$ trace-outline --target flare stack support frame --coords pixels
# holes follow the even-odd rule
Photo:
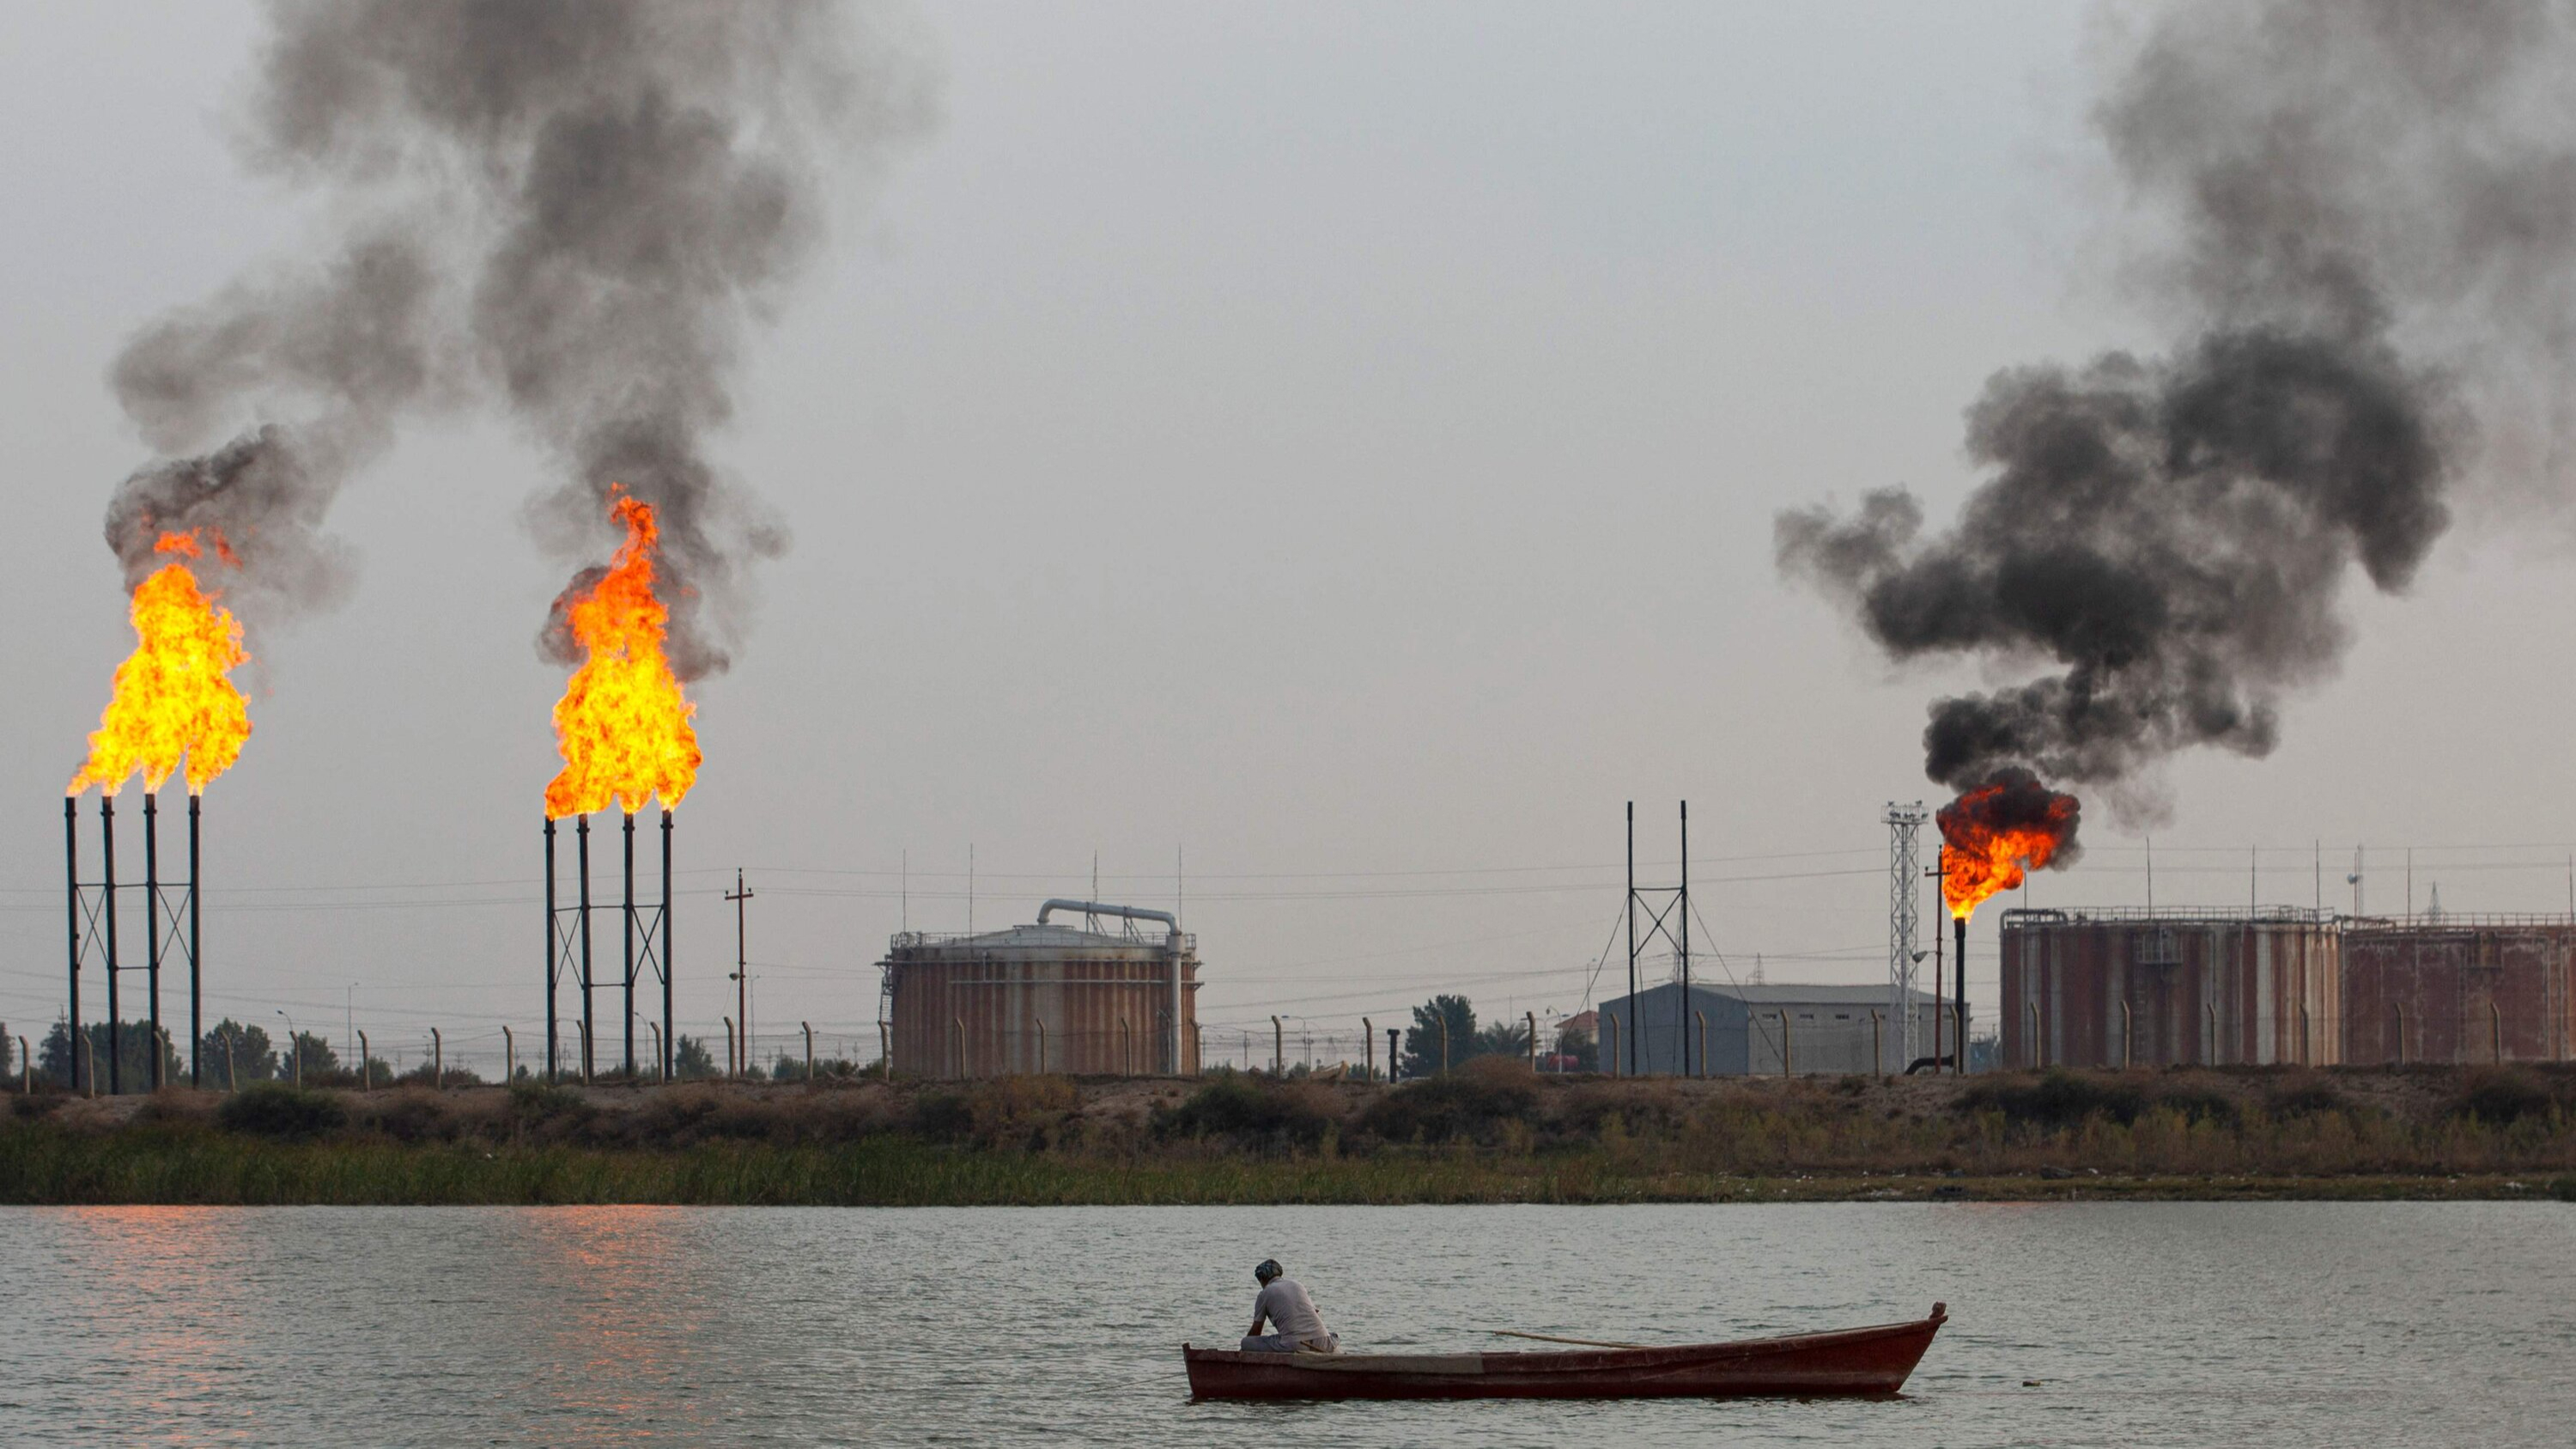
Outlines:
[[[549,1080],[562,1079],[560,994],[568,974],[577,981],[581,1079],[588,1080],[598,1069],[597,991],[600,985],[592,914],[605,902],[594,901],[590,844],[591,816],[575,816],[574,900],[568,906],[562,899],[557,820],[549,817],[543,827],[546,912],[546,1074]],[[657,1076],[669,1080],[676,1054],[673,985],[673,813],[667,807],[660,810],[660,899],[639,903],[636,892],[635,812],[623,812],[620,915],[621,1065],[630,1082],[637,1077],[636,1040],[638,983],[660,987],[660,1043]]]
[[[101,793],[98,814],[98,876],[82,879],[78,795],[65,796],[67,943],[67,1066],[71,1090],[96,1089],[100,1073],[95,1051],[86,1051],[81,990],[83,970],[94,959],[103,970],[107,1002],[106,1086],[111,1094],[124,1090],[120,976],[133,970],[145,972],[149,1036],[147,1088],[163,1087],[162,967],[176,959],[188,972],[191,1086],[202,1086],[201,858],[201,796],[189,792],[185,881],[167,880],[160,871],[157,791],[144,794],[143,879],[118,880],[114,796]],[[125,964],[119,907],[125,893],[142,895],[146,958],[140,966]]]

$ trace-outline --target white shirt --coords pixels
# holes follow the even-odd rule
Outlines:
[[[1256,1299],[1256,1325],[1266,1318],[1278,1333],[1289,1336],[1301,1344],[1320,1344],[1328,1339],[1328,1332],[1306,1291],[1295,1280],[1282,1276],[1262,1287]]]

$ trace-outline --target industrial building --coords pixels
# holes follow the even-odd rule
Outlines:
[[[2355,1064],[2456,1063],[2568,1060],[2576,1039],[2571,1019],[2571,962],[2576,962],[2576,922],[2553,916],[2437,916],[2401,922],[2362,920],[2346,923],[2342,939],[2344,1061]]]
[[[2325,913],[2296,908],[2226,911],[2099,908],[2005,911],[2001,928],[2001,1059],[2004,1067],[2282,1064],[2330,1065],[2341,1060],[2338,921]]]
[[[1691,984],[1686,1008],[1681,983],[1673,982],[1600,1003],[1600,1070],[1619,1075],[1680,1074],[1687,1068],[1690,1075],[1846,1074],[1904,1070],[1894,1059],[1900,1036],[1889,1016],[1890,996],[1886,986]],[[1916,1040],[1929,1055],[1938,1007],[1931,995],[1914,991],[1909,998]]]
[[[2576,1047],[2576,920],[2563,916],[2352,917],[2300,908],[2229,910],[2093,908],[2006,911],[2001,922],[2002,1063],[2005,1067],[2090,1066],[2453,1063],[2568,1060]]]
[[[1091,902],[1049,900],[1034,923],[981,934],[902,933],[892,937],[882,969],[880,1020],[890,1072],[916,1078],[971,1078],[1045,1072],[1085,1075],[1188,1075],[1199,1070],[1195,996],[1199,981],[1195,941],[1168,912]],[[1081,927],[1050,921],[1057,913],[1081,916]]]

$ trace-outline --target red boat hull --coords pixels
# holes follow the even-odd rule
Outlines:
[[[1421,1355],[1245,1353],[1183,1346],[1192,1396],[1207,1399],[1376,1399],[1888,1396],[1898,1392],[1947,1318],[1945,1306],[1936,1304],[1929,1317],[1914,1322],[1841,1331],[1676,1347]]]

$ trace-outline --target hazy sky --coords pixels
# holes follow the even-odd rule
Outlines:
[[[910,22],[940,72],[941,123],[876,188],[848,187],[825,259],[754,346],[720,455],[793,529],[732,672],[695,686],[707,766],[680,816],[679,1015],[706,1035],[732,1006],[733,870],[746,869],[763,1035],[806,1021],[873,1054],[878,955],[897,927],[963,929],[971,844],[979,928],[1029,920],[1047,895],[1103,895],[1166,907],[1182,851],[1212,1052],[1275,1011],[1345,1035],[1445,987],[1493,1012],[1576,1008],[1620,910],[1621,809],[1638,801],[1641,858],[1671,874],[1674,802],[1690,800],[1700,914],[1738,977],[1876,982],[1886,970],[1885,800],[1936,797],[1919,772],[1924,702],[1973,670],[1889,670],[1824,601],[1777,578],[1770,523],[1779,508],[1906,482],[1943,518],[1967,486],[1959,412],[1997,367],[2167,339],[2114,282],[2121,231],[2086,125],[2098,33],[2078,5],[2030,3],[1642,7],[984,5],[920,10]],[[369,1034],[416,1057],[430,1025],[491,1070],[505,1021],[530,1041],[542,1017],[538,831],[562,675],[531,643],[562,577],[521,523],[551,464],[505,422],[469,416],[412,429],[344,494],[330,521],[364,563],[348,606],[254,641],[256,735],[207,799],[209,1012]],[[0,800],[0,1019],[33,1037],[63,1004],[60,795],[132,636],[99,516],[112,487],[147,456],[105,387],[106,364],[140,325],[294,249],[324,215],[231,150],[263,20],[248,3],[1,11],[0,426],[11,444]],[[2560,726],[2576,701],[2562,621],[2576,604],[2561,531],[2486,515],[2445,538],[2408,598],[2350,597],[2359,640],[2339,677],[2293,700],[2273,758],[2185,757],[2155,847],[2157,901],[2242,902],[2256,844],[2263,900],[2309,903],[2317,840],[2330,902],[2364,841],[2373,909],[2437,882],[2451,910],[2565,910],[2575,797]],[[2084,866],[2034,884],[2035,905],[2141,900],[2142,841],[2100,818]],[[1972,995],[1995,989],[1989,928],[1973,953]]]

